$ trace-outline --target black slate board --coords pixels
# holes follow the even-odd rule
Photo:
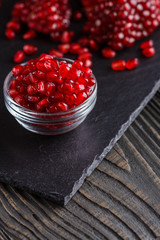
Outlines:
[[[34,134],[22,128],[7,111],[4,105],[2,88],[4,79],[13,66],[12,57],[16,50],[22,47],[24,43],[19,35],[14,41],[7,41],[4,36],[4,30],[6,22],[10,17],[10,12],[14,1],[8,0],[3,0],[3,7],[0,11],[0,135],[0,181],[8,183],[19,188],[39,195],[48,198],[53,201],[60,204],[66,204],[68,201],[79,188],[83,182],[86,176],[90,174],[116,142],[159,88],[160,84],[160,46],[159,42],[160,36],[160,30],[156,31],[152,37],[154,39],[157,53],[155,57],[151,59],[146,59],[142,57],[139,49],[140,42],[136,43],[133,48],[121,52],[117,55],[117,59],[123,58],[126,59],[136,56],[140,57],[141,65],[135,71],[113,72],[110,68],[111,60],[104,59],[98,53],[94,55],[94,63],[93,70],[98,82],[98,101],[93,111],[87,118],[84,123],[72,132],[58,136],[43,136]],[[39,53],[46,52],[55,45],[46,37],[40,35],[38,39],[30,41],[37,44],[40,50]],[[76,29],[82,25],[73,23],[72,28]],[[80,29],[76,34],[80,34]]]

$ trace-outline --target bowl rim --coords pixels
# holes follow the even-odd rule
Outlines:
[[[27,114],[31,114],[32,116],[36,116],[38,115],[43,117],[44,116],[63,116],[64,114],[68,114],[72,113],[76,111],[76,112],[80,110],[84,107],[90,102],[91,102],[95,94],[97,95],[97,81],[95,76],[92,72],[92,76],[96,81],[96,85],[95,83],[94,88],[91,95],[83,102],[79,105],[67,111],[60,112],[56,113],[50,113],[40,112],[36,112],[30,109],[28,109],[20,105],[13,100],[10,96],[8,92],[8,90],[9,84],[13,76],[12,70],[11,70],[6,77],[4,81],[3,87],[3,91],[5,100],[7,100],[7,103],[11,103],[16,107],[23,112]],[[59,58],[55,57],[57,58],[52,58],[58,60],[67,61],[71,63],[73,63],[75,60],[70,59],[66,58]],[[29,62],[28,61],[20,64],[18,65],[25,65]]]

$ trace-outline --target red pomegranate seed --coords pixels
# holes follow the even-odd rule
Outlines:
[[[78,21],[82,19],[82,12],[78,11],[77,10],[74,14],[73,19],[74,17],[74,20]]]
[[[58,45],[58,50],[59,48],[60,52],[64,53],[64,54],[69,52],[70,50],[70,44],[69,43],[66,43]]]
[[[126,62],[126,68],[129,70],[131,70],[135,68],[139,65],[139,61],[138,58],[133,58],[127,61]]]
[[[15,38],[15,33],[11,28],[7,28],[5,32],[5,35],[7,39],[11,40]]]
[[[25,105],[25,101],[23,95],[19,94],[14,98],[14,101],[20,105],[23,105],[21,106]]]
[[[12,73],[15,75],[13,76],[18,76],[19,75],[23,72],[24,68],[22,65],[16,65],[16,66],[12,68]]]
[[[52,49],[49,50],[49,55],[53,55],[51,56],[62,58],[63,57],[63,53],[57,50],[52,48]]]
[[[59,102],[57,105],[57,107],[58,111],[63,112],[63,111],[67,111],[68,109],[68,105],[67,104],[63,102]]]
[[[90,52],[85,52],[87,53],[84,53],[78,56],[78,59],[81,61],[88,59],[90,59],[91,61],[92,55]]]
[[[30,30],[23,35],[23,39],[26,40],[34,39],[36,36],[36,35],[35,31],[31,30]]]
[[[51,82],[58,81],[58,77],[57,73],[53,72],[48,72],[50,73],[47,73],[46,77],[47,81]]]
[[[84,66],[89,67],[93,66],[92,65],[92,61],[90,59],[87,59],[83,60],[83,62]]]
[[[34,55],[33,54],[37,53],[38,49],[37,46],[29,44],[27,44],[23,46],[23,50],[26,54],[30,55]]]
[[[55,90],[55,84],[51,82],[47,82],[46,85],[46,95],[48,96],[52,96]]]
[[[117,60],[112,62],[111,67],[112,69],[117,71],[121,71],[125,70],[126,66],[126,62],[123,60]]]
[[[15,63],[19,63],[23,61],[25,58],[25,54],[22,50],[18,50],[15,54],[14,57],[14,61]]]
[[[27,98],[29,102],[32,102],[37,103],[38,102],[40,98],[37,96],[28,96],[28,98]]]
[[[20,23],[18,21],[12,20],[11,21],[7,23],[7,29],[11,29],[15,32],[19,32],[21,28]]]
[[[64,31],[62,35],[60,40],[61,40],[62,43],[67,43],[71,42],[74,36],[74,32],[70,31]]]
[[[154,47],[151,47],[143,49],[142,53],[145,57],[149,58],[154,56],[155,55],[155,51]]]
[[[36,86],[32,84],[32,85],[30,84],[29,86],[28,84],[27,91],[29,95],[32,95],[37,93],[37,90]]]
[[[77,54],[80,48],[80,45],[77,43],[72,43],[70,47],[70,52],[73,54]]]
[[[37,88],[38,92],[43,93],[45,92],[45,82],[44,81],[40,81],[39,83],[38,81]]]
[[[116,56],[116,52],[110,48],[103,48],[102,51],[102,55],[106,58],[114,58]]]
[[[153,44],[153,40],[150,40],[143,42],[140,47],[142,48],[140,49],[143,49],[153,47],[154,43]]]
[[[87,99],[87,94],[84,92],[77,94],[77,98],[75,102],[76,105],[79,105],[80,104]]]
[[[19,93],[18,92],[16,89],[10,89],[9,92],[10,97],[14,99]]]

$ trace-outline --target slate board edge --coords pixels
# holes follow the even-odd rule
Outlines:
[[[101,162],[114,145],[121,137],[127,129],[132,123],[140,113],[143,109],[153,97],[160,87],[160,79],[159,79],[154,86],[151,91],[140,104],[140,105],[130,116],[127,122],[122,125],[116,136],[112,139],[111,140],[108,146],[105,148],[104,149],[101,155],[95,157],[95,158],[92,164],[86,169],[84,169],[83,173],[80,179],[75,182],[72,192],[64,198],[64,205],[66,205],[69,201],[82,185],[86,177],[90,176],[91,174],[94,170]]]

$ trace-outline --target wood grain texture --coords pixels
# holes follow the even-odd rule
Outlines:
[[[158,91],[154,98],[150,101],[146,107],[129,128],[94,172],[86,180],[83,185],[68,204],[64,207],[57,206],[51,202],[34,196],[26,192],[21,191],[3,183],[0,184],[0,240],[65,240],[119,240],[156,240],[160,239],[160,91]]]

